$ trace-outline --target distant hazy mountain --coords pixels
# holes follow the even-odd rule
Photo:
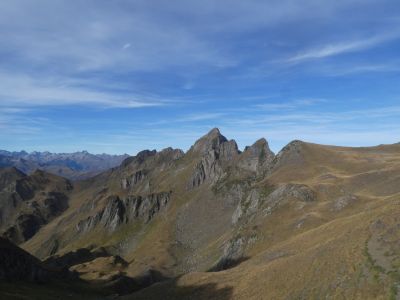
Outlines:
[[[15,152],[0,150],[0,167],[15,167],[26,173],[30,173],[38,169],[39,169],[71,179],[82,179],[90,177],[110,168],[117,166],[130,155],[126,155],[91,154],[86,151],[71,153],[67,153],[35,152],[29,153],[25,151]]]

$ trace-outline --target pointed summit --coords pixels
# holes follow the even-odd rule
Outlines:
[[[255,172],[259,171],[266,165],[271,161],[272,161],[274,157],[274,153],[270,149],[268,143],[265,138],[258,139],[253,145],[246,147],[240,158],[239,164],[242,168],[250,170]]]
[[[252,155],[265,156],[269,156],[274,155],[270,149],[267,140],[264,138],[262,138],[258,140],[252,145],[246,147],[245,152],[248,152],[252,154]]]
[[[223,143],[228,141],[220,132],[218,128],[213,128],[212,130],[195,142],[194,146],[192,146],[192,150],[196,152],[199,152],[203,154],[206,153],[210,150],[214,150],[218,148]]]

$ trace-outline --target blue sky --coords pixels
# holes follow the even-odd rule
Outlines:
[[[42,0],[2,0],[0,4],[0,149],[12,150],[67,152],[85,150],[95,153],[134,153],[143,149],[160,149],[171,146],[187,150],[194,141],[213,127],[219,127],[225,136],[235,139],[241,148],[264,136],[274,151],[278,151],[286,144],[294,139],[326,144],[359,146],[400,142],[400,5],[398,0],[349,0],[345,1],[297,0],[266,1],[238,0],[114,1],[98,0],[76,1]]]

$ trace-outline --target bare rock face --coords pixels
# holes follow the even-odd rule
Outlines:
[[[266,202],[269,206],[269,207],[273,208],[281,204],[294,200],[304,202],[312,202],[316,200],[316,196],[313,190],[309,187],[305,185],[301,184],[294,184],[290,183],[286,184],[280,186],[270,194],[266,197]]]
[[[217,263],[210,271],[220,271],[228,269],[233,267],[237,265],[246,260],[245,253],[246,249],[259,239],[258,238],[257,235],[252,234],[250,235],[241,235],[234,237],[227,242],[224,246],[223,254],[220,258]]]
[[[244,152],[240,154],[240,159],[239,157],[238,165],[240,168],[248,170],[253,172],[260,173],[271,163],[275,156],[273,152],[270,149],[267,141],[263,138],[254,143],[253,145],[245,148]]]
[[[224,142],[220,145],[219,151],[217,151],[220,159],[226,161],[230,161],[237,157],[240,152],[239,153],[238,147],[236,141],[232,140],[231,140]]]
[[[196,142],[190,151],[201,154],[201,160],[197,165],[188,185],[190,189],[201,185],[206,181],[212,184],[216,183],[226,172],[229,167],[230,170],[227,175],[232,175],[239,177],[243,175],[241,171],[245,170],[257,174],[263,174],[269,169],[271,164],[274,159],[275,155],[270,149],[265,139],[260,139],[251,146],[246,148],[242,154],[239,150],[235,140],[228,140],[220,134],[219,129],[214,129],[204,136]]]
[[[299,201],[303,203],[312,202],[316,200],[316,196],[313,190],[308,186],[300,184],[290,184],[292,183],[282,185],[276,188],[271,193],[266,193],[258,189],[251,189],[248,193],[246,197],[241,200],[232,216],[232,223],[235,224],[241,220],[246,219],[258,212],[262,212],[266,215],[270,214],[279,207],[291,201]]]
[[[227,139],[222,135],[221,134],[218,128],[214,128],[208,133],[197,141],[196,142],[192,147],[191,150],[195,152],[197,152],[201,154],[206,154],[211,150],[215,150],[220,148],[221,144],[227,142]]]
[[[121,180],[121,186],[123,189],[127,189],[133,186],[142,181],[145,177],[145,172],[144,170],[141,170],[137,171],[129,177]]]
[[[261,198],[260,192],[258,190],[254,189],[253,188],[248,194],[246,198],[240,202],[232,216],[232,223],[235,224],[244,216],[248,216],[255,213],[258,209],[260,204]]]
[[[122,199],[118,196],[108,196],[106,207],[94,215],[82,220],[77,224],[76,229],[79,233],[84,233],[89,231],[98,225],[100,225],[110,231],[116,230],[120,224],[125,224],[137,220],[141,220],[148,223],[154,216],[158,212],[165,208],[170,200],[171,192],[162,192],[160,193],[155,193],[144,196],[129,196]]]
[[[213,149],[205,155],[197,165],[191,179],[190,186],[192,188],[197,187],[204,183],[207,180],[212,183],[216,181],[222,174],[222,170],[221,166],[218,161],[218,155]]]
[[[193,174],[189,182],[189,188],[195,188],[207,181],[211,184],[215,183],[223,174],[224,165],[226,165],[240,154],[236,142],[233,140],[228,141],[223,135],[221,135],[218,129],[215,128],[196,142],[190,151],[200,154],[202,157],[199,163],[197,164]]]
[[[243,257],[244,248],[245,248],[246,241],[243,237],[239,237],[231,240],[225,245],[222,257],[220,259],[217,264],[212,270],[213,271],[218,271],[227,269],[232,266]]]

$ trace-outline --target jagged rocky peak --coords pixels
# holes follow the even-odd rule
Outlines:
[[[224,166],[238,156],[240,152],[239,152],[237,144],[234,140],[227,140],[220,132],[218,128],[214,128],[207,134],[197,141],[190,151],[201,154],[201,159],[197,164],[188,184],[189,189],[199,186],[208,180],[212,184],[216,182],[224,173]]]
[[[243,153],[241,153],[240,158],[238,164],[240,168],[246,169],[250,171],[256,172],[260,171],[263,167],[267,165],[274,159],[275,155],[270,149],[268,143],[265,138],[258,139],[253,145],[246,147]]]
[[[193,151],[198,152],[202,154],[206,154],[208,151],[213,150],[219,149],[220,145],[228,141],[220,132],[218,128],[213,128],[212,130],[195,142],[194,146],[192,147]]]
[[[243,153],[248,155],[252,157],[260,158],[261,159],[266,160],[270,159],[274,157],[274,153],[270,150],[267,140],[264,138],[262,138],[258,140],[252,145],[246,147]]]

